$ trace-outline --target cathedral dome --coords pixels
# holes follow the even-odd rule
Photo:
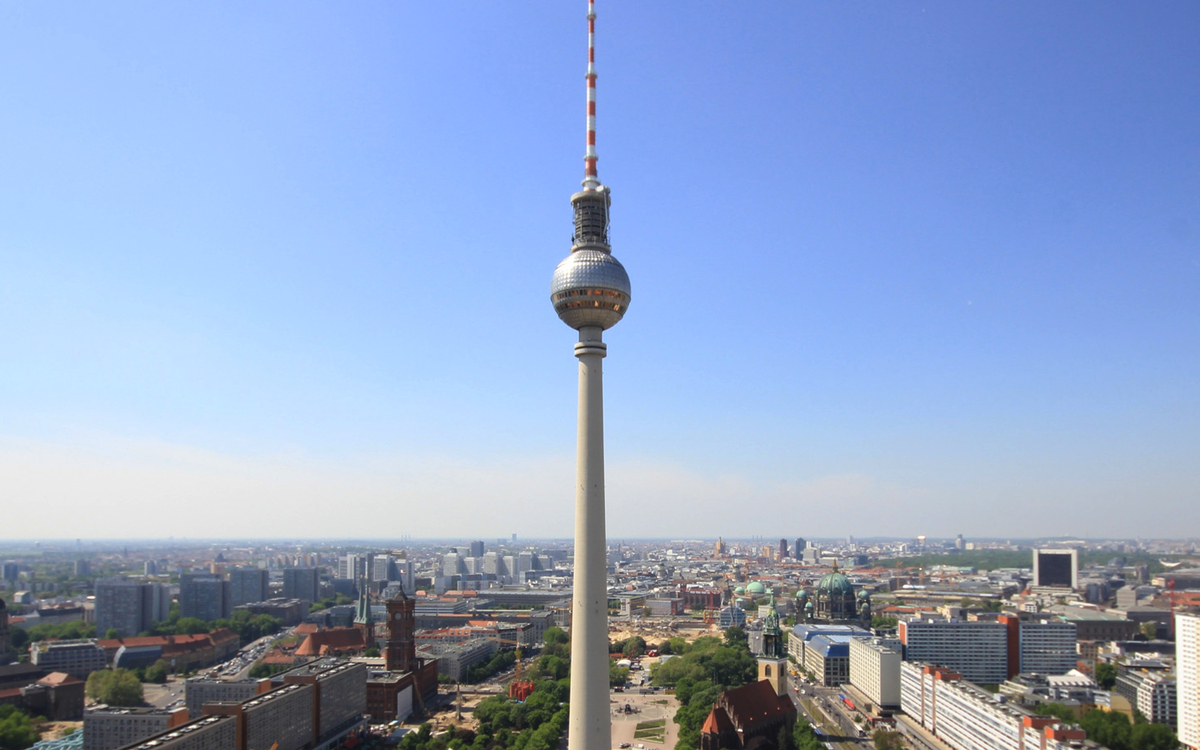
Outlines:
[[[746,592],[745,587],[740,586],[735,588],[734,592],[736,596],[743,596]]]
[[[753,581],[746,588],[746,593],[752,595],[760,595],[765,593],[765,587],[760,581]]]
[[[821,578],[817,585],[817,589],[818,593],[836,596],[853,595],[854,591],[853,585],[845,575],[835,571],[828,574]]]

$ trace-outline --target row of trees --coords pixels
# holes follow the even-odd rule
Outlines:
[[[468,669],[465,682],[470,683],[476,683],[481,682],[510,667],[515,663],[515,651],[501,651],[493,654],[489,660],[475,664]]]
[[[79,620],[63,623],[38,625],[26,630],[14,627],[10,629],[11,645],[14,650],[21,652],[31,643],[43,640],[71,640],[95,637],[96,630],[94,625]]]

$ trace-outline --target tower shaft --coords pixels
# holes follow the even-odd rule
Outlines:
[[[606,354],[606,346],[602,341],[602,329],[595,325],[579,328],[579,340],[574,349],[579,362],[579,385],[575,522],[574,571],[571,623],[571,664],[569,750],[608,750],[611,746],[609,707],[609,657],[607,621],[608,605],[606,563],[603,403],[602,362]]]

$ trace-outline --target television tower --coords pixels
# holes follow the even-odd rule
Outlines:
[[[570,197],[574,213],[574,233],[570,255],[557,266],[551,281],[551,300],[561,320],[580,333],[574,350],[579,363],[574,569],[571,627],[571,672],[569,734],[568,750],[610,750],[608,615],[604,482],[602,359],[607,355],[601,332],[621,321],[630,301],[630,282],[624,267],[612,255],[608,240],[610,192],[598,179],[595,144],[596,76],[594,64],[595,0],[588,0],[588,45],[585,174],[581,190]]]

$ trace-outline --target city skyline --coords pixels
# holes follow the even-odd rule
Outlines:
[[[1200,110],[1188,88],[1199,72],[1188,32],[1200,12],[1184,2],[1136,8],[900,6],[881,8],[696,6],[694,14],[616,1],[605,7],[601,166],[621,200],[613,240],[638,283],[638,325],[613,332],[607,454],[609,538],[762,535],[766,517],[807,536],[1194,537],[1200,454],[1198,187]],[[208,508],[187,530],[195,537],[354,537],[361,522],[336,511],[349,502],[368,509],[378,535],[569,537],[575,391],[562,356],[562,329],[545,311],[547,274],[566,244],[564,186],[578,184],[578,9],[565,7],[508,6],[499,16],[435,7],[170,8],[149,13],[80,7],[69,18],[37,6],[6,9],[0,69],[13,105],[0,130],[10,150],[0,203],[1,315],[8,365],[0,371],[0,472],[9,509],[2,537],[163,537],[173,509]],[[483,364],[473,345],[502,335],[505,359]],[[682,351],[706,351],[704,368],[681,369]]]

